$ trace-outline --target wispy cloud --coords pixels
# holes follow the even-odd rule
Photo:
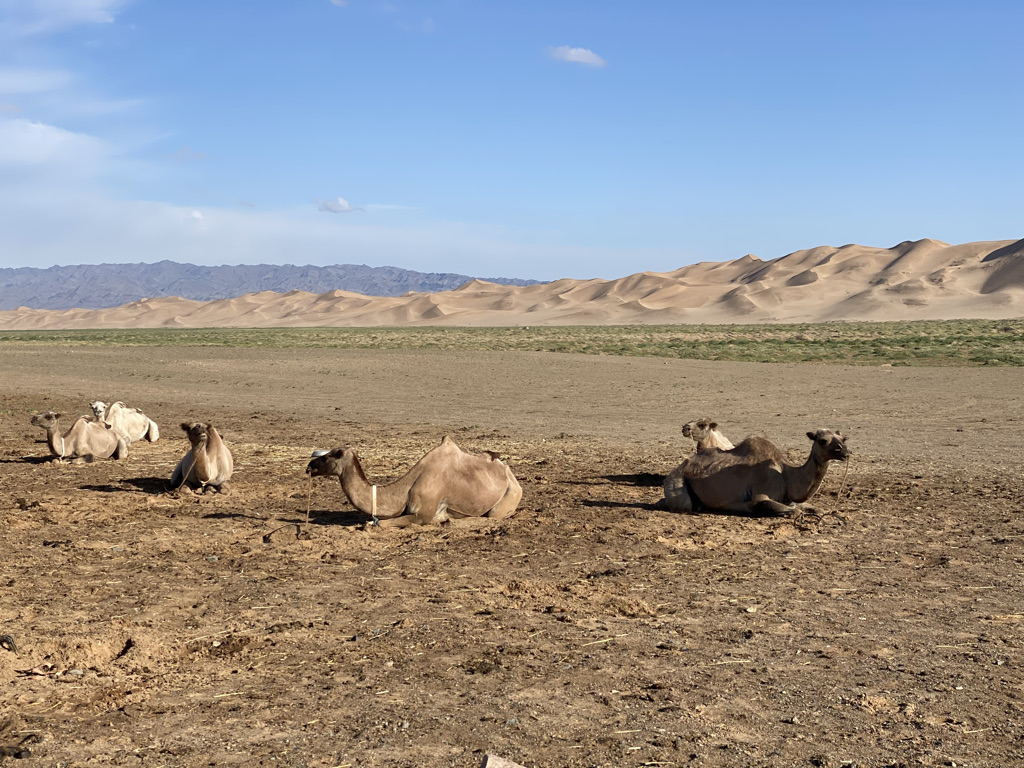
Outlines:
[[[187,145],[180,148],[171,155],[175,161],[179,163],[185,164],[202,161],[206,159],[206,153],[198,151]]]
[[[56,165],[67,170],[72,166],[90,164],[104,153],[103,143],[91,136],[76,133],[42,123],[19,118],[0,121],[0,167],[19,167],[49,165]]]
[[[23,37],[54,32],[74,25],[86,23],[109,23],[114,21],[114,13],[129,0],[0,0],[0,32],[8,36]]]
[[[44,93],[62,88],[70,83],[73,78],[70,72],[62,70],[48,70],[4,67],[0,69],[0,94],[7,95],[18,95]]]
[[[550,54],[553,58],[569,62],[581,64],[594,67],[605,67],[607,62],[599,55],[588,49],[564,45],[557,47],[553,47],[549,49]]]
[[[318,212],[341,213],[346,213],[366,210],[362,207],[352,207],[346,199],[338,196],[335,200],[326,200],[318,199]]]

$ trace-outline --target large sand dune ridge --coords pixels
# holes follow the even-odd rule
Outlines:
[[[323,293],[267,291],[202,303],[176,297],[141,300],[111,309],[36,310],[23,307],[0,313],[0,330],[104,328],[215,327],[607,325],[626,324],[817,322],[848,320],[1008,319],[1024,316],[1024,240],[988,241],[954,245],[926,239],[905,242],[888,249],[855,245],[815,247],[768,261],[749,255],[729,262],[703,262],[665,273],[641,272],[618,279],[562,280],[527,286],[509,286],[474,280],[453,290],[436,293],[411,293],[396,297],[376,297],[338,290]]]

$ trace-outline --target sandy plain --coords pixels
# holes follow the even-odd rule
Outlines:
[[[1007,766],[1018,761],[1024,741],[1022,458],[1024,370],[777,365],[528,353],[170,348],[140,349],[0,346],[0,631],[15,639],[18,653],[0,649],[0,748],[32,752],[25,765],[475,767],[488,751],[529,766]],[[660,477],[691,452],[679,424],[700,415],[713,416],[731,438],[762,431],[802,458],[809,428],[841,429],[854,452],[841,496],[842,469],[833,469],[815,502],[826,513],[819,522],[660,512]],[[467,449],[500,451],[525,487],[520,512],[510,520],[478,528],[430,527],[400,531],[366,530],[335,482],[313,484],[308,525],[305,465],[312,449],[352,444],[377,482],[394,478],[446,433]],[[128,461],[54,467],[29,416],[47,408],[80,415],[94,398],[128,400],[161,423],[161,441],[134,446]],[[168,495],[164,483],[186,447],[178,422],[205,419],[221,428],[237,459],[234,495]]]

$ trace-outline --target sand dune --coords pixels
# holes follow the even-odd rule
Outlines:
[[[833,320],[898,320],[971,318],[1004,319],[1024,317],[1024,240],[979,242],[953,245],[926,239],[905,242],[888,249],[852,245],[816,247],[766,262],[750,254],[730,262],[694,264],[667,273],[641,272],[615,280],[562,280],[529,286],[506,286],[474,279],[454,290],[431,294],[411,292],[399,297],[375,297],[339,290],[318,294],[295,290],[283,294],[269,291],[204,303],[178,298],[145,299],[111,309],[34,310],[23,307],[0,313],[1,330],[166,327],[399,326],[428,325],[473,326],[711,323],[821,322]]]

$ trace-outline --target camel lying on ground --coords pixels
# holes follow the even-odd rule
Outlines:
[[[230,493],[229,481],[233,473],[233,457],[216,428],[209,424],[184,422],[180,425],[182,430],[186,432],[191,446],[190,450],[181,460],[172,474],[170,482],[171,490],[176,490],[184,486],[202,493],[211,488],[225,494]]]
[[[32,416],[31,424],[46,430],[48,446],[56,464],[68,461],[76,464],[91,461],[95,458],[106,458],[125,459],[128,454],[128,442],[103,423],[90,420],[87,416],[79,416],[66,432],[61,431],[62,414],[50,411]]]
[[[159,438],[159,429],[157,424],[146,416],[140,409],[130,408],[120,401],[108,405],[101,401],[95,401],[89,404],[98,421],[106,423],[118,434],[125,437],[129,443],[145,439],[150,442],[156,442]]]
[[[801,511],[798,505],[808,499],[816,492],[824,478],[830,461],[848,459],[849,452],[842,433],[821,429],[806,434],[812,442],[810,454],[802,466],[788,463],[781,450],[765,437],[759,436],[748,437],[732,450],[697,452],[666,478],[664,505],[670,510],[688,512],[699,506],[715,510],[768,515],[786,515]]]
[[[718,424],[705,418],[701,418],[687,423],[682,426],[682,434],[694,440],[697,451],[703,451],[712,448],[717,448],[721,450],[729,450],[734,448],[734,444],[717,429]]]
[[[701,418],[684,424],[681,430],[683,435],[692,439],[696,444],[696,453],[719,450],[729,450],[735,447],[717,428],[717,423],[705,418]],[[684,474],[688,458],[668,474],[665,479],[664,484],[666,498],[670,498],[670,492],[673,498],[680,492],[676,489],[682,488],[685,482]]]
[[[337,448],[309,462],[306,472],[312,476],[338,476],[343,491],[354,506],[383,526],[402,527],[412,524],[427,524],[468,517],[485,517],[496,520],[507,518],[515,512],[522,495],[522,489],[510,469],[494,453],[469,454],[462,451],[450,437],[446,436],[438,446],[428,452],[401,478],[387,485],[377,486],[368,481],[355,451],[350,448]]]

